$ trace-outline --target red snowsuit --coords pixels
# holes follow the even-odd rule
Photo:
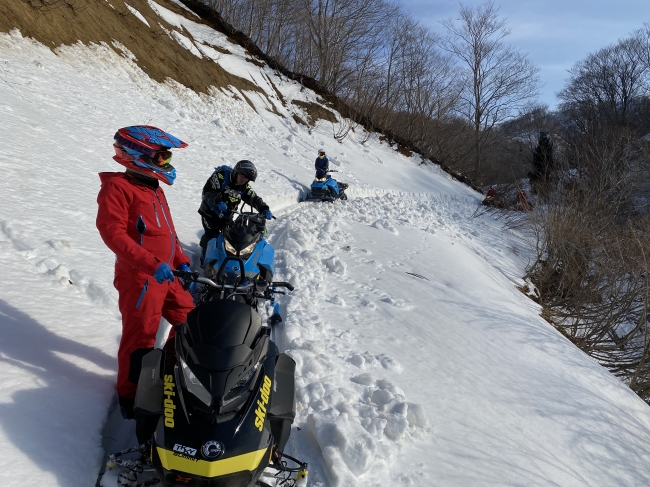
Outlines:
[[[173,325],[185,321],[187,313],[194,307],[191,295],[183,289],[178,279],[158,284],[153,275],[162,262],[167,262],[172,269],[191,261],[183,252],[176,234],[164,193],[156,181],[150,185],[125,173],[99,173],[102,184],[97,200],[99,206],[96,225],[104,242],[116,255],[114,286],[118,290],[120,311],[122,315],[122,335],[118,352],[118,366],[117,393],[122,398],[134,399],[143,355],[153,347],[161,316]]]

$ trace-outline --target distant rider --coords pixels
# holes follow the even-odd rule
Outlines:
[[[315,161],[316,177],[317,179],[321,179],[326,177],[329,170],[329,160],[327,157],[324,149],[319,149],[317,157]]]
[[[325,182],[325,186],[330,189],[334,196],[338,196],[339,192],[338,182],[332,178],[328,173],[329,169],[329,160],[326,155],[324,149],[319,149],[318,154],[315,163],[316,174],[315,176],[317,181],[321,182]]]
[[[162,315],[172,325],[185,322],[187,313],[193,308],[193,298],[172,275],[172,269],[189,270],[190,259],[183,251],[176,233],[169,208],[160,181],[172,185],[177,174],[171,163],[171,148],[184,148],[188,144],[153,126],[130,126],[118,130],[114,137],[115,161],[127,168],[125,172],[100,172],[101,186],[97,199],[98,205],[96,224],[103,241],[116,256],[114,285],[118,292],[118,304],[122,317],[122,334],[118,351],[117,391],[123,416],[132,419],[136,388],[140,373],[142,357],[153,348]]]
[[[205,184],[202,193],[202,201],[198,211],[202,218],[202,222],[205,232],[200,241],[200,245],[202,249],[201,264],[203,263],[208,241],[217,236],[231,221],[234,212],[238,207],[241,201],[250,205],[265,216],[268,221],[272,218],[272,214],[267,204],[256,194],[248,183],[256,181],[257,171],[255,166],[250,160],[241,160],[232,168],[228,166],[217,167]]]

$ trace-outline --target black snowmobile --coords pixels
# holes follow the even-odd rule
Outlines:
[[[310,187],[310,192],[305,196],[305,201],[311,201],[332,202],[337,199],[343,200],[347,200],[348,198],[345,192],[349,185],[338,181],[332,178],[329,174],[330,172],[338,172],[333,170],[328,172],[324,178],[315,178]]]
[[[161,483],[166,487],[243,487],[281,485],[289,487],[307,485],[307,465],[284,453],[295,414],[295,362],[288,355],[281,353],[270,338],[271,329],[253,307],[234,298],[242,293],[255,293],[257,299],[269,299],[279,288],[294,289],[289,283],[275,282],[256,288],[231,286],[226,300],[222,297],[225,286],[195,273],[174,271],[175,275],[186,281],[194,280],[212,287],[215,291],[187,315],[187,322],[176,326],[176,337],[169,340],[163,350],[155,349],[143,357],[134,408],[139,438],[152,438],[135,449],[141,454],[139,459],[123,460],[122,455],[128,451],[109,456],[109,464],[125,467],[124,486],[143,486]],[[157,475],[147,480],[139,480],[146,469],[153,469]],[[261,475],[266,468],[276,471],[275,478]]]

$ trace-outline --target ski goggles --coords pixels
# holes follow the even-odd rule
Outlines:
[[[172,152],[168,150],[164,150],[156,153],[154,157],[152,158],[152,162],[157,166],[164,170],[170,165],[172,157]]]

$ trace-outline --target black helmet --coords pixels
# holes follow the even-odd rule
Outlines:
[[[251,161],[247,160],[242,160],[237,162],[233,169],[231,177],[231,181],[236,181],[237,174],[241,174],[246,177],[250,181],[255,181],[257,176],[257,171],[255,165]]]

